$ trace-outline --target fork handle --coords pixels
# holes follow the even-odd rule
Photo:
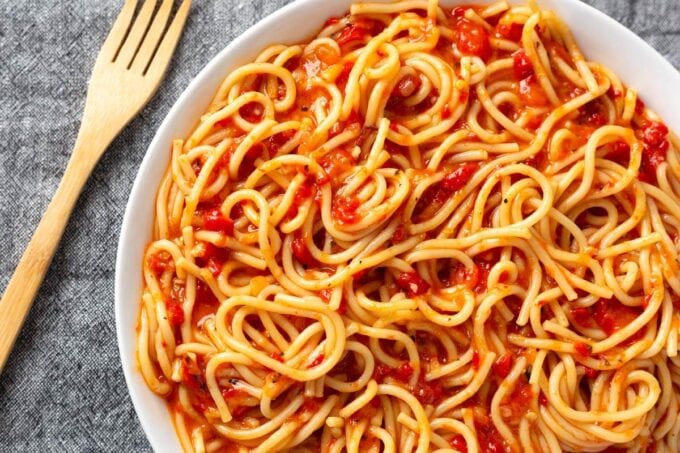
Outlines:
[[[101,152],[93,152],[92,146],[109,146],[99,141],[89,141],[90,134],[81,129],[71,157],[61,181],[48,207],[34,233],[0,301],[0,373],[4,366],[28,312],[47,271],[76,202],[82,189],[98,159],[91,156],[99,156]]]

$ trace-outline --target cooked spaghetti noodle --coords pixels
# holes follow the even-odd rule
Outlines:
[[[445,8],[433,0],[404,0],[396,3],[355,3],[347,16],[328,20],[318,36],[307,45],[273,45],[226,77],[207,112],[187,139],[173,142],[171,164],[157,194],[154,240],[147,248],[137,350],[139,366],[150,389],[168,399],[181,443],[185,451],[484,452],[601,451],[611,447],[640,451],[678,451],[680,426],[679,316],[680,142],[607,67],[586,60],[560,18],[532,3],[514,7],[503,1],[486,6]]]

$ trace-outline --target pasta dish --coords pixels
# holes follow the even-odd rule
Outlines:
[[[272,45],[228,75],[189,137],[173,142],[171,162],[156,195],[154,239],[144,253],[144,288],[138,326],[137,361],[148,387],[167,400],[182,447],[188,452],[502,452],[587,451],[676,452],[680,446],[680,358],[677,351],[680,326],[680,142],[654,112],[606,66],[585,59],[565,23],[535,3],[444,6],[433,0],[403,0],[394,3],[354,3],[346,16],[328,19],[317,36],[302,45]]]

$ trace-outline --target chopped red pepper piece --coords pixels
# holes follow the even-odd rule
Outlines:
[[[587,358],[591,356],[592,352],[592,350],[591,346],[585,343],[581,342],[575,342],[574,345],[576,352],[579,356],[583,358]]]
[[[170,302],[166,302],[166,309],[168,321],[171,326],[175,327],[179,326],[183,323],[185,318],[183,310],[181,304],[173,301],[168,301]]]
[[[513,68],[515,76],[518,80],[522,80],[534,74],[533,66],[528,56],[524,50],[518,50],[513,56]]]
[[[449,442],[450,446],[456,450],[460,453],[467,453],[468,449],[467,448],[467,444],[464,437],[461,435],[456,435],[456,436],[452,438]]]
[[[469,180],[472,175],[478,170],[479,166],[477,163],[463,163],[445,176],[442,182],[442,187],[451,192],[457,191],[463,188]]]
[[[503,378],[507,377],[512,368],[513,362],[513,355],[510,353],[505,353],[498,358],[494,364],[493,368],[495,373],[498,377]]]
[[[345,225],[357,223],[361,218],[357,211],[361,204],[358,198],[354,197],[337,197],[333,199],[332,208],[332,216],[341,224]]]
[[[426,293],[429,289],[430,285],[415,271],[401,273],[397,276],[396,281],[397,286],[406,292],[408,297],[414,297]]]
[[[509,40],[514,41],[518,41],[521,39],[524,26],[520,23],[514,23],[508,24],[498,24],[495,29],[497,37],[500,37]]]
[[[317,366],[322,363],[325,357],[324,354],[320,354],[310,363],[309,367],[312,368]]]
[[[293,254],[297,260],[304,265],[309,267],[316,266],[318,263],[307,248],[305,241],[300,235],[296,235],[292,243],[292,250]]]
[[[409,380],[412,375],[414,370],[410,362],[405,362],[395,369],[393,374],[395,378],[401,381],[405,382]]]
[[[221,208],[214,208],[207,211],[203,214],[203,227],[208,230],[221,232],[232,237],[234,233],[234,222],[230,218],[224,217],[220,209]]]
[[[455,21],[454,30],[454,34],[456,45],[462,55],[477,56],[485,60],[491,56],[492,50],[490,43],[488,34],[482,26],[469,20],[464,16],[466,7],[458,7],[454,9],[453,14]]]
[[[473,370],[477,370],[479,369],[480,361],[480,356],[477,350],[476,349],[473,353],[472,362],[471,362]]]

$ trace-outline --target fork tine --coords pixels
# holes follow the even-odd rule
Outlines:
[[[118,50],[121,46],[128,30],[136,8],[137,0],[127,0],[116,19],[109,34],[106,39],[99,53],[99,58],[107,62],[112,62]]]
[[[153,78],[159,78],[163,75],[174,52],[175,48],[187,19],[191,4],[191,0],[184,0],[178,9],[173,20],[161,42],[155,55],[148,68],[146,75]]]
[[[126,69],[130,64],[139,46],[146,33],[147,29],[152,17],[157,0],[146,0],[144,3],[137,16],[119,54],[116,59],[116,63],[123,65]]]
[[[142,44],[134,59],[131,70],[138,73],[143,73],[150,61],[163,35],[171,10],[173,4],[173,0],[164,0],[157,12]]]

